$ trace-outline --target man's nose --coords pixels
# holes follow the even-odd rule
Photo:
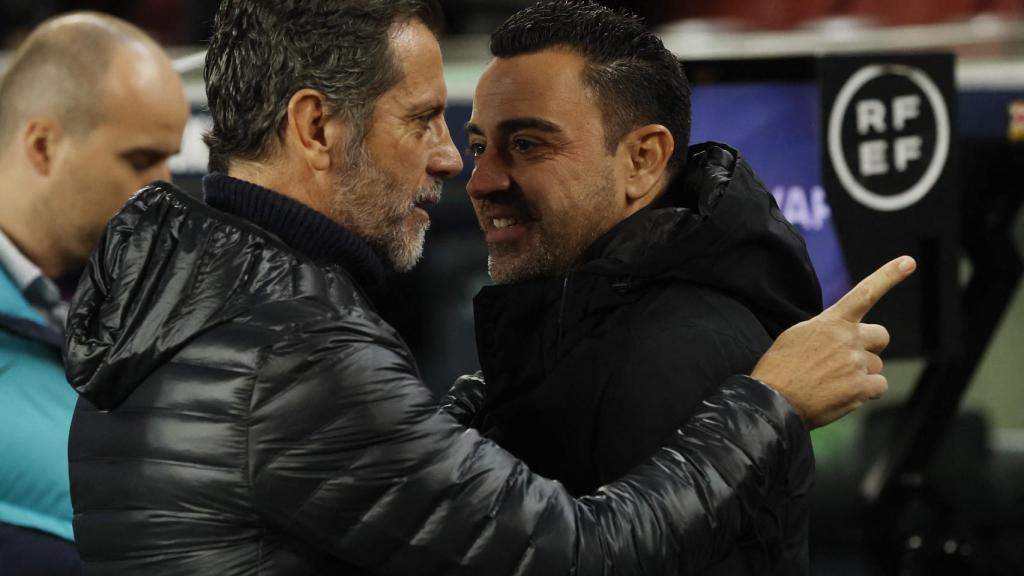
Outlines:
[[[439,148],[432,157],[431,162],[428,169],[432,176],[443,178],[450,178],[462,172],[463,166],[461,155],[452,140],[446,125],[442,118],[442,124],[444,127]]]
[[[510,177],[501,158],[493,152],[486,151],[476,157],[472,174],[467,184],[467,192],[472,199],[481,199],[495,192],[506,190],[510,187]]]

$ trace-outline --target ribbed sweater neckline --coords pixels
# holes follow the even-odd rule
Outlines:
[[[315,261],[342,265],[349,272],[365,287],[371,287],[380,283],[384,276],[385,269],[381,260],[367,242],[330,218],[297,201],[256,184],[218,173],[212,173],[203,178],[203,187],[206,203],[211,207],[247,220],[279,237],[284,243]]]

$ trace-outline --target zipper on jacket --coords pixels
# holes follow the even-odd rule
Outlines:
[[[569,283],[572,272],[571,270],[563,277],[562,293],[560,298],[560,302],[556,328],[556,355],[560,357],[562,352],[561,349],[561,343],[563,331],[565,310],[567,298]]]
[[[622,276],[611,282],[610,286],[613,291],[619,294],[627,294],[633,287],[633,279],[629,276]]]

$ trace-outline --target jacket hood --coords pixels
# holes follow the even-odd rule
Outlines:
[[[214,210],[168,184],[158,183],[136,193],[117,216],[110,222],[78,285],[68,318],[64,357],[67,379],[73,387],[99,409],[114,409],[154,370],[165,363],[188,342],[205,331],[249,311],[255,303],[255,295],[268,290],[283,297],[290,296],[290,287],[303,281],[292,276],[297,259],[286,251],[265,249],[278,242],[273,235],[241,219]]]
[[[630,278],[635,281],[680,280],[705,285],[724,292],[740,300],[754,312],[773,339],[786,328],[822,310],[821,289],[802,237],[784,217],[772,196],[737,151],[723,144],[707,143],[690,146],[686,167],[656,204],[623,221],[590,248],[577,272]]]

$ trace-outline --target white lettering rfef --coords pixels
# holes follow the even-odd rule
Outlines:
[[[918,118],[920,114],[920,96],[914,94],[895,97],[892,102],[892,117],[893,127],[897,130],[902,130],[905,126],[907,121],[913,119]]]
[[[881,100],[873,99],[859,101],[856,106],[856,116],[858,133],[865,136],[871,129],[880,134],[886,132],[886,109],[884,104]]]
[[[907,136],[896,139],[894,145],[894,164],[898,172],[905,172],[910,161],[921,159],[922,138],[919,136]]]
[[[888,153],[888,142],[884,140],[870,140],[862,142],[859,146],[859,162],[860,172],[862,176],[875,176],[885,174],[889,172]]]

